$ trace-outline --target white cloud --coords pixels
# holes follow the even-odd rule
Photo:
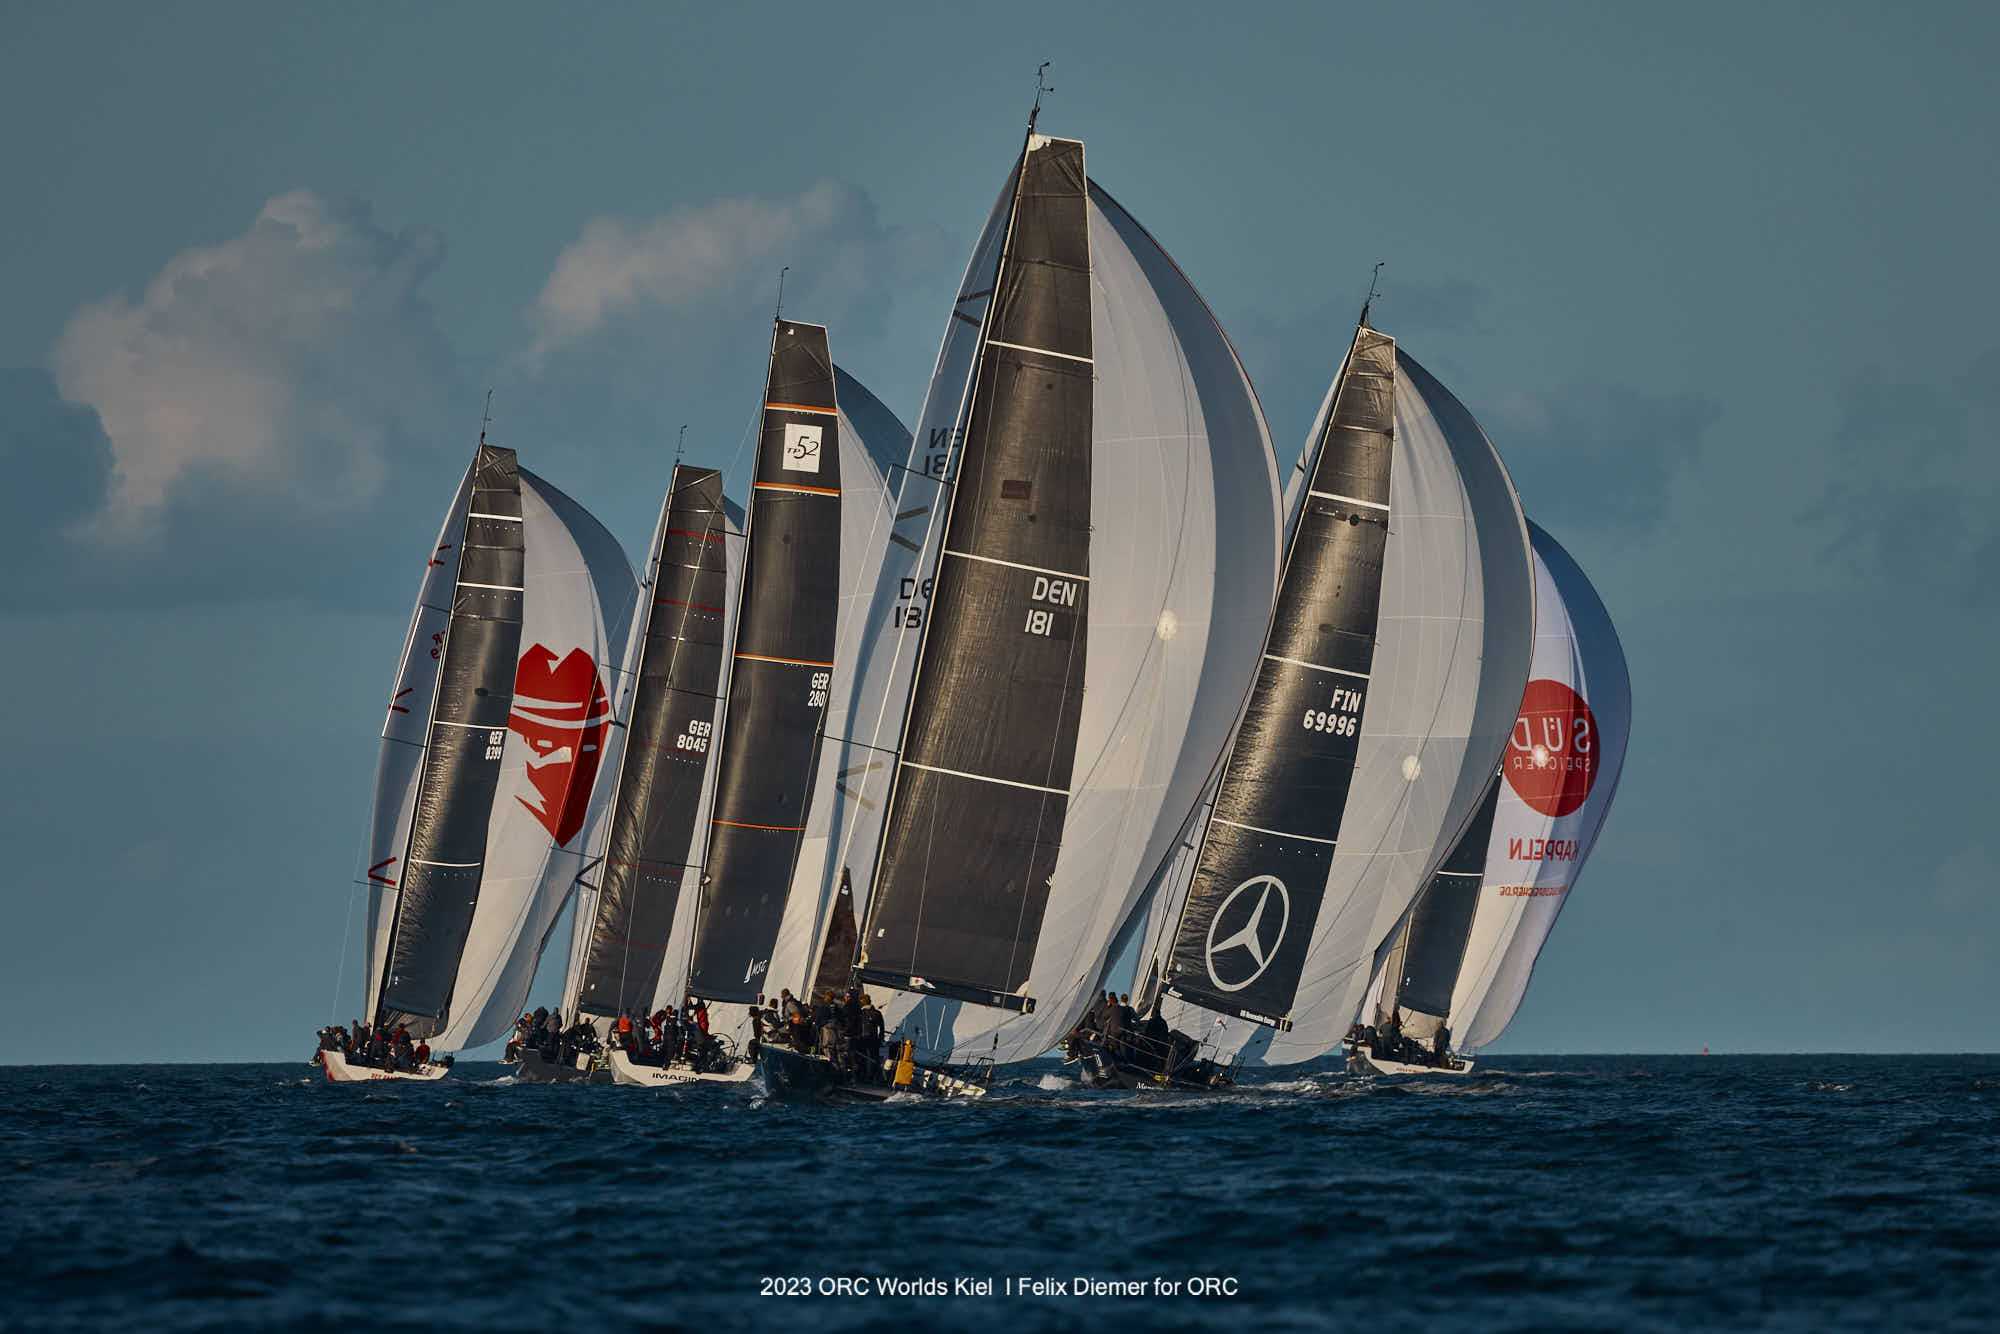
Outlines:
[[[682,311],[720,297],[738,297],[761,291],[774,296],[779,267],[791,265],[791,292],[808,294],[816,309],[799,314],[816,320],[868,293],[871,276],[878,280],[896,233],[880,224],[868,196],[851,186],[823,182],[787,199],[726,198],[680,207],[652,219],[593,218],[560,254],[535,303],[533,360],[595,331],[619,315],[651,307]]]
[[[63,395],[96,409],[112,446],[114,468],[110,496],[92,526],[101,537],[143,536],[189,480],[211,471],[234,489],[270,495],[317,518],[350,507],[379,492],[398,443],[423,435],[451,387],[451,354],[419,289],[443,259],[443,238],[427,227],[391,232],[376,224],[366,203],[328,201],[307,190],[268,200],[247,232],[217,245],[184,251],[168,262],[136,302],[118,294],[77,311],[56,343],[52,363]]]

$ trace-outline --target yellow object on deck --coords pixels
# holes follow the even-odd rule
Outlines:
[[[914,1076],[915,1065],[913,1057],[913,1040],[905,1039],[900,1046],[899,1058],[894,1072],[893,1083],[895,1087],[906,1088],[910,1086]]]

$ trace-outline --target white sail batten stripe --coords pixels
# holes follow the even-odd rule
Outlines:
[[[498,585],[461,581],[457,587],[484,589],[498,591],[508,591],[525,592],[524,586],[512,586]]]
[[[1089,365],[1094,363],[1093,358],[1008,342],[989,338],[986,343],[990,346],[996,346],[1073,361]]]
[[[1318,671],[1346,676],[1366,681],[1370,679],[1369,675],[1344,669],[1330,667],[1295,658],[1267,653],[1263,655],[1265,659],[1299,666]]]
[[[497,731],[506,730],[506,724],[479,724],[433,719],[431,725],[436,726],[461,728],[469,730],[490,730]]]
[[[1286,832],[1234,821],[1218,816],[1212,816],[1213,820],[1218,823],[1274,836],[1318,843],[1330,846],[1337,846],[1335,840],[1316,836]]]
[[[1061,796],[1067,798],[1070,794],[1067,790],[1022,782],[903,760],[899,762],[907,767],[937,773]]]
[[[479,512],[468,512],[468,518],[485,519],[519,523],[525,522],[521,516],[512,516]]]
[[[1314,497],[1332,500],[1367,507],[1389,513],[1391,507],[1387,504],[1313,489],[1308,494]]]
[[[1082,582],[1089,582],[1089,575],[1070,573],[1046,567],[1042,567],[1004,560],[968,552],[946,549],[943,554],[974,561]]]
[[[456,868],[469,868],[482,866],[483,862],[478,861],[470,862],[455,862],[435,861],[417,858],[410,859],[416,864],[423,865]]]
[[[1483,877],[1484,871],[1441,871],[1434,873],[1439,876],[1472,877],[1476,878]]]

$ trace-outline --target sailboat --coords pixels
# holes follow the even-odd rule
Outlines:
[[[898,1053],[875,1075],[766,1044],[761,1061],[774,1092],[874,1097],[900,1087],[959,1095],[976,1093],[992,1068],[1051,1049],[1076,1022],[1109,943],[1176,839],[1255,671],[1255,636],[1275,582],[1280,521],[1275,460],[1256,396],[1229,341],[1183,274],[1136,221],[1086,175],[1082,142],[1037,134],[1032,117],[1024,147],[977,244],[955,302],[902,482],[896,513],[923,517],[904,537],[916,548],[889,691],[863,704],[877,766],[854,777],[858,802],[877,802],[844,858],[863,915],[853,980],[891,992],[883,1011]]]
[[[1528,675],[1534,588],[1525,522],[1505,466],[1467,410],[1385,333],[1372,326],[1367,303],[1292,477],[1283,577],[1266,625],[1252,636],[1261,656],[1255,684],[1179,871],[1159,886],[1176,908],[1154,914],[1139,970],[1165,1059],[1278,1064],[1310,1060],[1337,1045],[1359,1007],[1376,951],[1477,812]],[[1141,1072],[1154,1082],[1177,1082],[1172,1067]],[[1130,1068],[1101,1072],[1126,1083]]]
[[[601,809],[591,801],[611,713],[603,673],[622,656],[633,578],[617,540],[570,498],[518,464],[514,451],[488,444],[483,434],[430,553],[384,723],[364,875],[368,896],[364,977],[369,1016],[355,1027],[401,1028],[439,1057],[421,1065],[373,1060],[361,1042],[324,1042],[318,1060],[332,1082],[443,1078],[452,1052],[494,1041],[506,1031],[526,996],[549,931],[564,903]]]
[[[1621,772],[1630,726],[1630,685],[1622,649],[1602,600],[1576,563],[1552,537],[1531,522],[1537,584],[1533,669],[1500,764],[1477,817],[1386,948],[1372,985],[1364,1022],[1347,1040],[1349,1069],[1357,1074],[1469,1073],[1477,1051],[1504,1032],[1524,996],[1532,970],[1608,813]]]
[[[569,960],[559,1013],[596,1022],[597,1051],[579,1053],[566,1065],[529,1041],[520,1047],[520,1076],[532,1082],[697,1082],[702,1076],[687,1068],[642,1067],[605,1048],[616,1020],[653,1014],[677,911],[697,857],[697,822],[710,786],[725,640],[725,605],[731,602],[741,567],[742,514],[725,499],[719,472],[676,463],[648,549],[647,577],[638,590],[630,644],[618,675],[613,736],[605,767],[611,783],[601,843],[578,875]]]

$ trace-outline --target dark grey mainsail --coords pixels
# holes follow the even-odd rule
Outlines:
[[[1064,830],[1083,699],[1090,556],[1093,389],[1091,288],[1085,164],[1082,142],[1030,135],[1017,173],[1010,217],[979,344],[965,440],[948,505],[929,619],[923,630],[864,931],[860,977],[917,992],[1019,1010],[1034,1008],[1025,992]]]
[[[1394,340],[1368,327],[1364,310],[1308,473],[1254,687],[1232,743],[1166,963],[1168,993],[1219,1012],[1286,1029],[1325,889],[1356,760],[1373,662],[1389,522],[1396,363]]]
[[[635,689],[602,862],[595,868],[596,894],[573,1005],[598,1015],[643,1014],[652,1006],[694,842],[694,827],[711,755],[725,638],[727,522],[720,473],[677,464],[650,563],[652,569]]]
[[[438,650],[439,667],[380,996],[374,999],[377,1021],[408,1024],[412,1033],[426,1038],[443,1028],[482,881],[488,829],[508,728],[520,649],[525,569],[521,485],[514,451],[482,443],[476,456],[447,629]]]
[[[1378,1018],[1403,1012],[1403,1032],[1414,1038],[1429,1038],[1449,1014],[1480,894],[1499,792],[1499,781],[1496,777],[1468,828],[1418,898],[1390,950]]]
[[[775,326],[737,612],[716,788],[689,978],[689,990],[709,1000],[750,1004],[759,997],[779,931],[814,787],[836,648],[840,559],[840,465],[835,378],[824,327],[781,320]]]

